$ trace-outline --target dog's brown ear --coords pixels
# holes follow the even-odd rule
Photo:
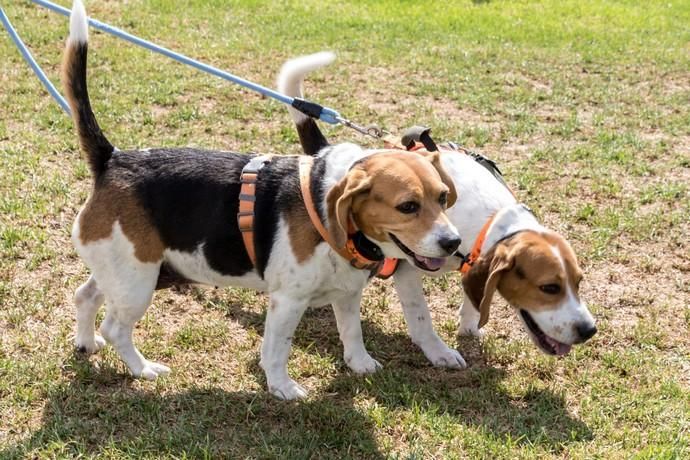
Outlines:
[[[334,242],[337,247],[344,247],[347,241],[348,233],[348,221],[353,201],[358,194],[368,191],[371,187],[371,182],[367,173],[359,168],[354,168],[345,177],[328,192],[327,199],[327,208],[329,223],[329,232]]]
[[[449,189],[447,200],[447,207],[449,208],[454,205],[457,199],[457,194],[455,186],[453,181],[449,174],[446,171],[441,162],[440,154],[437,150],[436,152],[421,152],[432,164],[439,174],[442,181]]]
[[[463,289],[472,302],[474,307],[480,311],[479,329],[488,322],[492,298],[503,274],[512,267],[513,262],[509,252],[508,248],[505,244],[499,243],[486,254],[479,258],[474,265],[462,278]]]

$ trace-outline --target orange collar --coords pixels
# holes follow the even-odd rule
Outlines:
[[[464,275],[469,271],[481,254],[481,249],[486,238],[489,229],[495,218],[496,214],[492,214],[486,221],[477,237],[471,250],[466,256],[462,256],[463,260],[461,266],[457,269]]]
[[[304,203],[312,224],[323,238],[329,245],[335,251],[342,257],[349,261],[352,266],[359,269],[363,269],[374,270],[378,273],[384,265],[390,266],[393,263],[387,260],[382,261],[376,261],[368,259],[358,252],[351,237],[349,237],[344,247],[337,247],[335,243],[321,221],[315,206],[311,192],[310,185],[310,178],[311,168],[313,164],[313,157],[307,156],[299,156],[299,165],[300,185]],[[355,228],[351,218],[348,223],[348,233],[354,233]]]

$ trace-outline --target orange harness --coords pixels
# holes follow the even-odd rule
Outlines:
[[[313,158],[309,156],[299,156],[300,187],[306,209],[312,224],[324,240],[335,251],[355,268],[370,270],[380,278],[387,278],[393,275],[397,266],[397,259],[385,259],[381,261],[371,260],[363,256],[356,248],[353,239],[349,237],[344,247],[337,247],[322,222],[315,207],[310,187],[310,176]],[[241,186],[239,200],[238,225],[241,232],[247,253],[253,265],[257,265],[254,244],[253,232],[256,184],[259,171],[271,160],[271,154],[253,158],[243,169],[241,175]],[[348,234],[352,235],[355,231],[354,223],[349,219],[348,226]]]
[[[238,226],[242,234],[244,245],[250,260],[255,267],[256,265],[256,259],[254,243],[254,216],[256,184],[259,171],[270,161],[273,155],[263,155],[254,158],[247,163],[243,169],[240,176],[241,186],[239,200],[239,211],[237,215]]]

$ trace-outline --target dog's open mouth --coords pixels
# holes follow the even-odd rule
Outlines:
[[[572,346],[558,341],[547,335],[542,331],[532,317],[527,311],[520,309],[519,311],[521,316],[529,331],[530,331],[539,347],[546,353],[552,355],[563,356],[569,353],[572,347]]]
[[[446,260],[445,258],[437,258],[421,256],[415,253],[407,247],[396,237],[392,233],[388,233],[394,243],[407,255],[411,258],[416,266],[420,269],[433,272],[438,270],[445,264]]]

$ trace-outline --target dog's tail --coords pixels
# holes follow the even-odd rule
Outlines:
[[[287,61],[283,66],[278,78],[278,91],[292,97],[303,97],[302,84],[306,75],[333,62],[336,54],[329,52],[322,52],[300,57]],[[308,155],[315,155],[323,148],[329,145],[327,140],[320,130],[314,119],[291,107],[289,111],[292,118],[295,123],[303,150]]]
[[[106,169],[107,162],[111,158],[114,148],[103,134],[92,111],[87,89],[86,76],[88,41],[88,27],[86,11],[81,0],[74,0],[70,21],[70,34],[66,44],[62,67],[62,81],[67,100],[70,106],[82,149],[86,155],[93,177],[98,178]]]

